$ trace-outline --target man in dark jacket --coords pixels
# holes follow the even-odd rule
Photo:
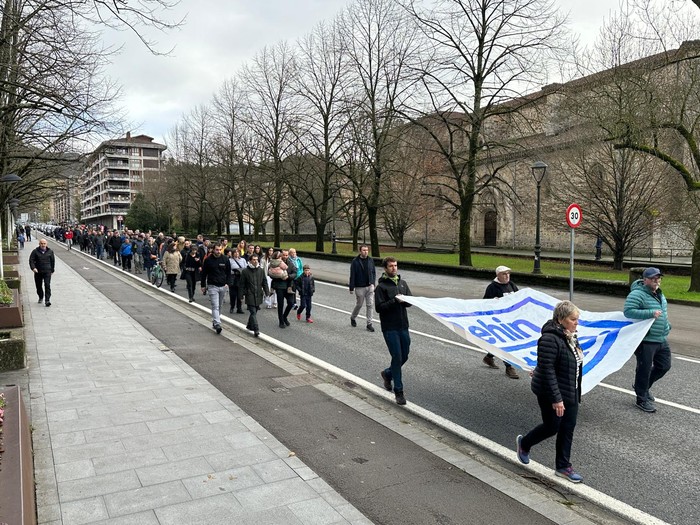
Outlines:
[[[484,294],[483,299],[487,299],[500,298],[506,295],[517,292],[518,288],[510,279],[511,268],[504,266],[498,266],[496,269],[496,277],[487,287]],[[507,376],[513,379],[518,379],[519,377],[514,367],[509,363],[505,361],[505,372]],[[484,363],[491,368],[496,369],[500,368],[495,362],[493,354],[488,353],[483,359]]]
[[[242,270],[239,283],[239,297],[244,300],[249,312],[249,319],[246,328],[253,331],[255,337],[259,337],[259,327],[256,316],[265,296],[271,295],[267,282],[266,276],[258,263],[258,254],[252,254],[248,262],[248,266]]]
[[[632,283],[630,293],[627,297],[624,306],[624,315],[629,318],[638,319],[655,319],[649,330],[635,351],[637,362],[634,387],[637,399],[636,406],[645,412],[651,413],[656,412],[655,399],[649,390],[653,384],[664,376],[671,367],[671,352],[667,340],[671,327],[668,320],[667,301],[660,287],[660,282],[663,275],[658,268],[651,267],[644,270],[642,278]]]
[[[55,270],[55,257],[53,251],[49,248],[46,239],[40,239],[38,247],[33,250],[29,258],[29,264],[34,274],[36,288],[40,305],[44,300],[46,307],[51,306],[50,297],[51,299],[51,277]]]
[[[111,237],[110,236],[108,242],[110,249],[110,253],[113,259],[113,262],[115,266],[121,263],[121,259],[120,250],[122,244],[122,240],[117,230],[114,230]]]
[[[402,405],[406,404],[403,388],[402,375],[402,366],[407,361],[410,349],[409,323],[406,308],[411,305],[403,301],[403,295],[412,295],[407,283],[399,277],[397,259],[391,257],[386,257],[383,262],[384,272],[380,278],[375,291],[375,308],[379,314],[382,332],[391,356],[391,365],[380,373],[385,387],[388,391],[392,391],[392,382],[397,404]]]
[[[373,323],[373,305],[376,277],[376,272],[373,259],[369,257],[369,247],[364,244],[360,246],[359,254],[352,260],[350,269],[349,290],[351,294],[355,293],[356,304],[351,314],[351,326],[356,327],[356,318],[365,302],[366,306],[366,329],[371,332],[374,332]]]
[[[222,254],[222,250],[220,245],[216,245],[211,255],[205,259],[202,266],[201,277],[201,283],[202,293],[209,296],[212,313],[212,321],[213,327],[219,335],[222,330],[220,316],[220,311],[224,301],[228,280],[231,270],[229,259]]]

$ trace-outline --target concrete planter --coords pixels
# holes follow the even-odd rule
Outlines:
[[[23,332],[20,328],[14,330],[0,331],[0,372],[20,369],[26,367],[26,351],[25,342],[23,336]]]
[[[23,326],[23,315],[20,297],[18,290],[13,289],[13,302],[10,306],[4,305],[0,305],[0,328],[17,328]]]
[[[0,524],[34,525],[37,523],[36,515],[32,452],[30,427],[19,388],[14,385],[0,390],[4,394],[6,405],[4,411],[4,420],[0,437]]]
[[[3,250],[3,261],[5,265],[14,265],[19,264],[19,255],[17,251],[12,251],[12,250],[8,252]]]
[[[19,292],[21,289],[21,279],[18,277],[8,277],[6,274],[4,279],[9,288],[18,290]]]

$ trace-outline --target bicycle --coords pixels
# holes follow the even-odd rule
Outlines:
[[[157,287],[160,288],[164,280],[165,276],[165,272],[162,266],[162,262],[158,259],[151,272],[150,282]]]

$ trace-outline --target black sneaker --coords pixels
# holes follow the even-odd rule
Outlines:
[[[258,330],[255,330],[254,333],[254,337],[259,337],[260,333]]]
[[[637,401],[636,406],[641,410],[648,413],[652,413],[656,412],[656,408],[652,402],[648,400],[643,400],[645,401]]]
[[[352,327],[356,327],[357,326],[357,322],[355,321],[356,320],[351,318],[350,323]],[[41,303],[41,300],[40,301]]]
[[[396,392],[395,395],[396,403],[399,405],[406,405],[406,400],[402,391],[398,392]]]
[[[286,317],[284,320],[285,327],[286,326],[290,326],[290,323]]]
[[[388,378],[385,372],[386,371],[381,370],[380,374],[383,380],[384,388],[389,391],[392,391],[392,383],[391,379]]]
[[[516,451],[518,459],[521,463],[525,464],[529,464],[530,459],[529,458],[529,453],[524,452],[521,445],[522,440],[523,436],[519,434],[516,438]]]
[[[280,322],[279,324],[279,328],[285,329],[287,325],[283,322]]]
[[[220,334],[222,331],[222,326],[220,324],[216,324],[215,323],[214,328],[217,334]]]
[[[375,332],[375,330],[371,324],[368,324],[366,328],[367,330],[367,331],[371,332]]]
[[[46,301],[45,305],[46,307],[50,307],[51,306],[51,302],[50,301]]]
[[[44,302],[43,299],[44,298],[40,298],[38,301],[38,304],[42,304]]]

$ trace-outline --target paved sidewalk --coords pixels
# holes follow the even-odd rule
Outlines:
[[[30,250],[23,251],[19,265],[24,285],[25,325],[29,364],[29,389],[34,446],[38,515],[39,524],[80,524],[84,523],[137,524],[366,524],[371,523],[268,432],[126,314],[57,258],[52,307],[38,304],[27,260]]]

